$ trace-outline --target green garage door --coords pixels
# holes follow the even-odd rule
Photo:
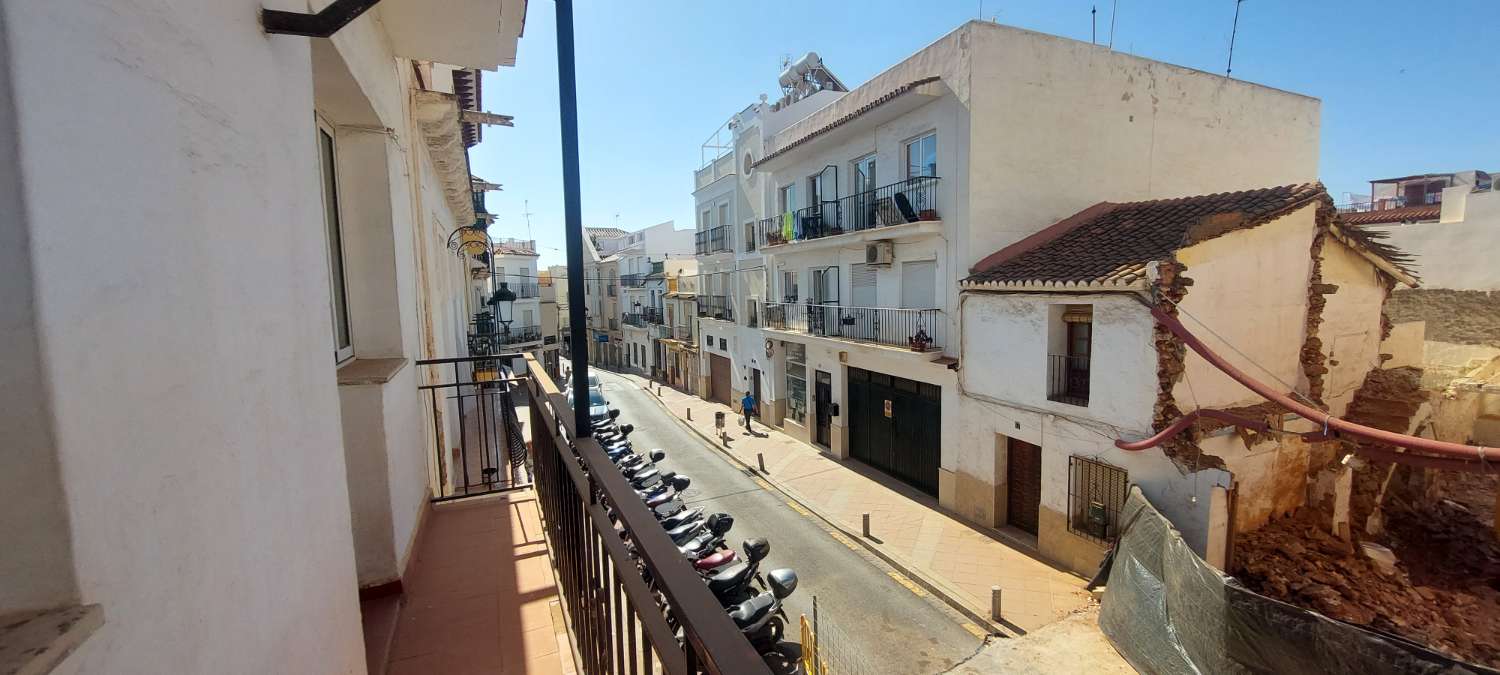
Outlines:
[[[848,368],[848,385],[850,452],[853,457],[934,496],[938,493],[941,438],[941,387],[934,385],[855,368]]]

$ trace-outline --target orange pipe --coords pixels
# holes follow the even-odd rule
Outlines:
[[[1173,317],[1167,314],[1158,306],[1151,309],[1154,318],[1195,352],[1222,372],[1259,395],[1311,421],[1324,424],[1330,431],[1381,443],[1463,460],[1477,460],[1482,467],[1490,456],[1500,457],[1495,448],[1465,445],[1395,433],[1347,421],[1301,403],[1240,371],[1210,349]]]

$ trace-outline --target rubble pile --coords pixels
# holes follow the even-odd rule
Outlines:
[[[1252,591],[1344,621],[1401,636],[1466,661],[1500,667],[1500,551],[1490,530],[1458,503],[1446,501],[1393,515],[1385,541],[1358,543],[1345,541],[1327,532],[1325,520],[1308,508],[1237,538],[1233,574]],[[1381,564],[1390,560],[1383,546],[1393,553],[1396,564],[1383,573]]]

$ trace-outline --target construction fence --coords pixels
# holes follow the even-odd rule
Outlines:
[[[814,600],[814,616],[801,615],[801,672],[806,675],[858,675],[888,672],[875,664],[868,653],[858,648],[858,643],[851,639],[828,616],[818,616],[816,596]]]
[[[1384,673],[1425,673],[1451,675],[1500,672],[1457,660],[1402,638],[1346,623],[1256,594],[1204,562],[1136,487],[1132,487],[1120,515],[1120,537],[1107,573],[1108,581],[1099,621],[1100,628],[1124,658],[1139,671],[1164,674],[1233,673],[1319,673],[1361,675]]]

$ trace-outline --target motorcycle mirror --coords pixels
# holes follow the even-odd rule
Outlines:
[[[652,449],[648,454],[652,462],[659,462],[665,459],[666,455],[664,451],[658,448],[659,449]]]
[[[617,408],[612,408],[608,410],[608,416],[610,420],[614,420],[618,418],[621,414],[621,410]]]

